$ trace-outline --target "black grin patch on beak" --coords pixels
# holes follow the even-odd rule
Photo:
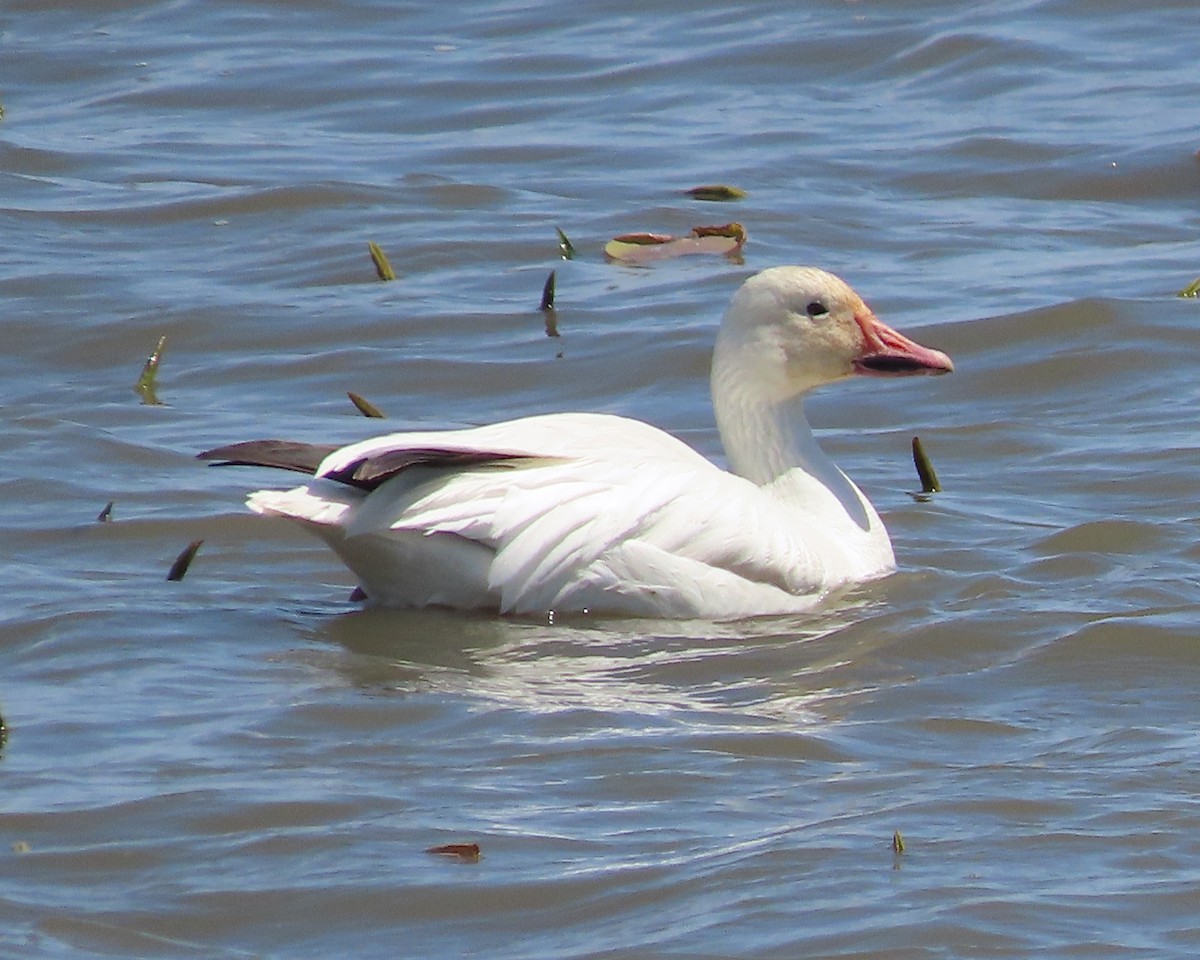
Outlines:
[[[936,370],[921,362],[908,357],[887,355],[886,354],[861,358],[854,363],[859,368],[883,375],[898,376],[906,375],[940,373],[945,371]]]

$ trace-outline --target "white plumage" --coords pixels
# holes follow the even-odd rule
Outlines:
[[[247,499],[251,510],[298,520],[323,538],[356,575],[369,601],[390,606],[443,606],[524,614],[588,611],[662,617],[728,619],[805,610],[836,586],[885,574],[895,566],[890,541],[877,513],[858,489],[820,450],[803,415],[802,396],[813,388],[856,373],[881,376],[948,372],[953,366],[945,354],[919,346],[882,324],[843,280],[813,268],[777,267],[750,277],[735,294],[719,331],[712,368],[713,407],[732,472],[723,471],[679,440],[638,420],[591,413],[549,414],[465,430],[395,433],[336,449],[274,441],[254,441],[205,452],[202,458],[315,472],[314,480],[292,490],[258,490]]]

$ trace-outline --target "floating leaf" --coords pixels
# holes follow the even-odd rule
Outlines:
[[[146,360],[135,386],[135,391],[141,396],[143,404],[154,405],[162,405],[156,394],[156,379],[161,357],[165,347],[166,335],[160,337],[154,350]]]
[[[372,418],[385,418],[385,414],[372,404],[360,395],[354,392],[350,391],[347,396],[355,406],[365,417]]]
[[[109,501],[96,518],[98,522],[110,522],[112,519],[112,514],[114,506],[114,501]]]
[[[914,436],[912,440],[912,452],[915,466],[922,486],[921,493],[926,494],[940,492],[942,489],[935,471],[927,455],[919,438]]]
[[[1200,293],[1200,278],[1198,278],[1180,291],[1176,296],[1183,298],[1196,298]]]
[[[556,231],[559,245],[560,255],[564,260],[573,260],[576,252],[570,240],[560,228],[556,227]]]
[[[552,270],[544,284],[540,306],[544,315],[546,336],[551,337],[558,337],[557,318],[554,305],[556,290],[556,271]]]
[[[732,186],[720,184],[696,186],[684,192],[695,199],[705,201],[726,202],[744,199],[747,195],[745,191]]]
[[[905,851],[905,845],[903,837],[899,831],[895,831],[892,840],[892,849],[897,854],[903,854]]]
[[[190,543],[179,555],[172,564],[166,577],[167,581],[177,582],[182,580],[204,540],[195,540]]]
[[[476,843],[453,843],[429,848],[425,851],[430,854],[454,857],[464,862],[477,863],[481,856],[480,846]]]
[[[679,237],[650,233],[631,233],[616,237],[605,246],[604,252],[610,259],[628,263],[642,263],[694,254],[716,254],[738,259],[748,236],[739,222],[715,226],[700,226],[693,228],[689,236]]]
[[[386,256],[381,248],[374,242],[368,240],[368,246],[371,258],[374,264],[379,279],[383,281],[392,281],[397,278]]]

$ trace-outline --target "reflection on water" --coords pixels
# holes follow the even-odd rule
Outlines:
[[[870,601],[838,602],[824,615],[797,618],[768,618],[736,624],[618,620],[559,619],[551,624],[438,611],[365,610],[325,620],[317,633],[322,640],[338,644],[357,656],[337,659],[337,667],[356,686],[451,693],[484,703],[541,713],[586,709],[650,716],[681,712],[720,716],[722,725],[741,717],[749,721],[815,722],[814,705],[854,693],[854,688],[831,687],[839,669],[849,667],[852,652],[869,649],[871,640],[853,635],[857,619],[869,613]]]

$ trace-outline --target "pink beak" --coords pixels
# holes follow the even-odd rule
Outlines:
[[[853,361],[854,372],[859,375],[874,376],[903,376],[923,374],[928,375],[950,373],[953,369],[953,362],[945,353],[922,346],[904,336],[882,322],[868,311],[855,317],[862,331],[864,342],[863,352]]]

